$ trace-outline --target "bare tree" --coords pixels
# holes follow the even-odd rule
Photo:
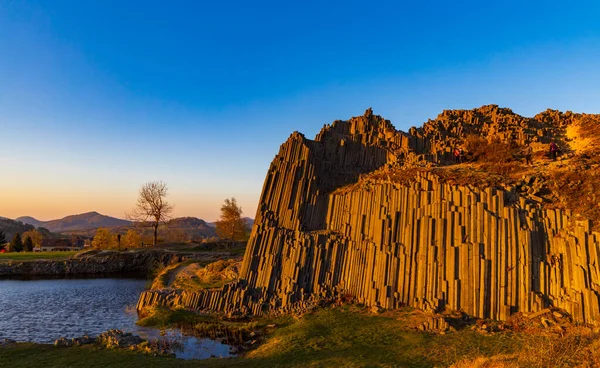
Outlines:
[[[165,200],[168,188],[166,183],[161,181],[152,181],[141,185],[139,192],[139,196],[135,205],[131,213],[126,215],[130,220],[145,223],[150,223],[154,230],[154,245],[157,245],[157,240],[158,228],[160,224],[165,222],[171,218],[170,214],[172,213],[174,207]]]

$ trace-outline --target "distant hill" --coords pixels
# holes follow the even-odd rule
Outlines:
[[[194,217],[182,217],[180,218],[176,218],[171,220],[167,222],[166,227],[182,228],[208,229],[211,227],[205,221]]]
[[[19,233],[21,234],[24,232],[35,229],[34,226],[17,221],[5,218],[0,218],[0,230],[4,231],[7,242],[10,242],[15,233]]]
[[[183,241],[206,238],[215,237],[216,233],[215,229],[211,227],[203,220],[193,217],[182,217],[173,219],[166,223],[165,227],[170,235],[175,241],[178,237]]]
[[[107,228],[114,233],[126,234],[128,230],[133,229],[139,232],[145,237],[151,237],[152,233],[152,229],[141,224],[100,214],[96,212],[90,212],[82,214],[68,216],[61,219],[48,221],[41,221],[29,216],[20,217],[15,220],[27,226],[43,227],[55,233],[63,233],[74,234],[86,237],[93,237],[97,229],[101,227]],[[159,238],[172,242],[177,242],[198,241],[208,238],[216,237],[215,225],[194,217],[182,217],[173,219],[162,225],[159,231]],[[248,225],[250,229],[255,221],[251,218],[245,217],[244,220]]]
[[[193,217],[183,217],[170,220],[159,228],[159,239],[171,242],[179,242],[200,241],[207,238],[216,237],[215,229],[211,227],[203,220]],[[125,235],[131,228],[141,234],[149,242],[152,236],[152,228],[143,224],[130,222],[127,225],[107,227],[112,233]],[[87,237],[93,237],[97,230],[95,229],[86,229],[70,231],[69,233]]]
[[[247,225],[250,230],[251,230],[254,223],[254,219],[248,217],[244,217],[242,218]],[[216,226],[216,222],[209,222],[211,223],[207,223],[207,225],[213,228],[217,227]]]
[[[38,227],[43,227],[43,221],[41,221],[29,216],[23,216],[16,219],[15,220],[15,221],[19,221],[25,224],[28,224],[33,226],[37,228]]]
[[[81,214],[68,216],[61,219],[46,221],[40,221],[32,217],[26,216],[18,218],[15,220],[38,227],[43,227],[53,232],[61,233],[62,232],[71,232],[83,230],[94,229],[94,230],[101,227],[109,227],[128,226],[133,222],[125,220],[103,215],[95,211]]]
[[[251,229],[252,229],[254,223],[254,219],[248,217],[244,217],[243,219],[246,223],[250,230]]]

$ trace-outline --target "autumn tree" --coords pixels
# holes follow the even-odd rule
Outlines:
[[[124,238],[124,243],[127,248],[136,248],[140,247],[141,243],[141,237],[139,233],[138,234],[135,230],[129,229]]]
[[[139,195],[136,203],[131,213],[127,215],[128,219],[145,224],[150,224],[154,231],[153,244],[156,245],[158,237],[158,228],[160,224],[165,222],[169,219],[174,207],[165,200],[168,189],[166,183],[161,181],[152,181],[142,185],[139,191]]]
[[[26,252],[32,252],[34,247],[34,244],[32,238],[29,236],[23,238],[26,240],[23,243],[23,250]]]
[[[13,236],[10,246],[11,250],[15,252],[19,252],[23,251],[23,246],[21,234],[17,233]]]
[[[92,247],[99,249],[111,249],[114,245],[114,237],[108,229],[104,228],[98,228],[94,237],[92,241]]]
[[[22,234],[22,239],[25,239],[30,238],[32,242],[33,246],[33,248],[41,248],[42,242],[42,241],[44,237],[40,231],[36,230],[28,230]]]
[[[248,227],[242,217],[242,208],[237,205],[236,199],[232,197],[231,199],[225,199],[225,201],[221,208],[221,213],[220,218],[216,223],[216,229],[217,235],[221,238],[236,241],[246,240],[248,236]]]

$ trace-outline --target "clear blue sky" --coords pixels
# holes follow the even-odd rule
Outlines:
[[[548,108],[600,114],[600,2],[579,0],[574,6],[563,1],[431,1],[391,2],[179,1],[34,1],[0,0],[0,217],[30,215],[44,220],[94,210],[121,218],[133,206],[139,185],[150,180],[166,180],[177,214],[216,220],[223,198],[235,196],[248,216],[253,217],[268,165],[290,133],[296,129],[313,138],[323,124],[361,114],[371,106],[403,131],[434,117],[444,109],[472,108],[492,102],[529,116]]]

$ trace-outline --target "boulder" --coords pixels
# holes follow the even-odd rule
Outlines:
[[[131,333],[126,333],[120,330],[110,330],[100,334],[95,340],[102,346],[108,348],[124,348],[131,347],[135,346],[144,342],[145,340],[138,336]]]
[[[73,341],[72,339],[68,339],[64,337],[62,337],[56,340],[55,339],[54,346],[57,347],[69,347],[73,346]]]

